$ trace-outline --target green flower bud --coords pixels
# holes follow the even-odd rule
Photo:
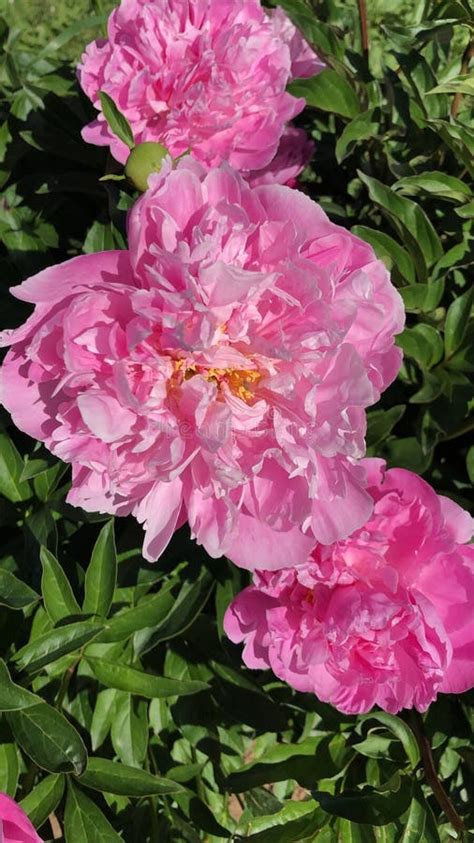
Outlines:
[[[164,158],[170,154],[167,148],[161,144],[156,142],[143,142],[134,147],[131,151],[125,166],[125,174],[139,191],[144,192],[148,186],[148,178],[151,173],[160,171]]]

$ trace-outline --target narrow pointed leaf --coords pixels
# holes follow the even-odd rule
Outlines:
[[[36,602],[40,599],[39,595],[25,583],[8,570],[0,568],[0,605],[6,606],[11,609],[20,610]]]
[[[98,806],[77,787],[69,781],[64,821],[65,830],[67,843],[123,843],[123,838],[117,834]]]
[[[20,670],[27,670],[31,673],[36,671],[67,654],[79,650],[95,638],[103,628],[102,624],[89,621],[82,621],[54,629],[40,636],[19,650],[13,658]]]
[[[41,547],[40,555],[43,571],[41,586],[45,609],[53,623],[55,623],[70,615],[81,615],[81,610],[76,600],[70,584],[63,569],[53,554],[47,548]]]
[[[136,651],[140,655],[149,651],[159,643],[179,635],[189,627],[197,616],[207,601],[214,587],[215,583],[209,572],[204,569],[196,579],[190,579],[185,581],[168,615],[155,629],[151,628],[139,631],[134,639]]]
[[[81,784],[93,789],[120,795],[138,798],[148,796],[174,794],[183,791],[183,787],[172,780],[155,776],[148,772],[103,758],[89,758],[87,769],[80,779]]]
[[[178,680],[155,676],[125,665],[112,663],[104,659],[92,657],[87,657],[87,661],[98,680],[107,686],[148,698],[158,698],[174,696],[183,696],[197,693],[208,688],[207,682],[188,680]]]
[[[65,779],[63,775],[57,774],[51,774],[42,779],[26,797],[21,801],[20,805],[36,828],[40,828],[47,819],[50,814],[54,812],[62,798],[65,786]]]
[[[83,609],[85,613],[97,614],[101,617],[106,617],[111,606],[117,578],[117,560],[114,535],[114,522],[112,518],[103,527],[95,544],[85,578],[85,595]]]
[[[102,112],[112,133],[131,149],[134,147],[134,139],[132,129],[127,119],[119,110],[113,99],[104,91],[99,91],[99,96]]]

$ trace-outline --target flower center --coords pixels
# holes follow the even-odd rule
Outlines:
[[[181,359],[174,362],[174,378],[178,377],[181,380],[188,380],[197,375],[200,375],[209,381],[215,382],[218,388],[225,382],[232,393],[244,401],[249,402],[256,396],[251,387],[257,384],[261,377],[260,372],[256,369],[240,369],[208,367],[198,364],[193,364],[186,366],[185,360]]]

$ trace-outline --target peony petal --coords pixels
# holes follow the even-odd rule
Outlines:
[[[138,521],[144,524],[145,534],[143,549],[143,555],[148,561],[152,562],[159,558],[167,546],[174,532],[184,521],[182,514],[182,481],[178,478],[168,483],[157,483],[154,487],[135,508],[134,514]]]

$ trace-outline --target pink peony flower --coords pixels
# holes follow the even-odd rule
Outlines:
[[[329,546],[316,545],[305,562],[291,570],[255,573],[254,584],[240,593],[227,610],[224,624],[228,636],[235,642],[245,641],[243,659],[249,668],[271,668],[275,674],[298,690],[312,693],[347,713],[368,712],[375,704],[392,713],[412,706],[424,712],[439,692],[460,693],[474,686],[474,630],[472,608],[474,597],[474,546],[467,546],[474,529],[474,520],[452,500],[438,496],[428,484],[412,472],[400,469],[385,470],[382,460],[365,460],[374,511],[367,523],[345,540]]]
[[[367,520],[374,503],[365,490],[365,469],[356,463],[364,452],[365,411],[396,376],[401,359],[393,337],[403,327],[403,306],[383,263],[376,259],[371,247],[330,221],[320,207],[300,192],[278,185],[251,187],[225,164],[208,172],[188,155],[173,171],[168,165],[151,179],[151,186],[130,212],[128,249],[81,256],[37,274],[14,290],[14,295],[37,306],[24,326],[1,335],[2,345],[12,345],[1,370],[1,398],[19,428],[45,443],[54,454],[73,465],[73,485],[67,500],[88,510],[133,515],[146,527],[144,555],[156,560],[178,526],[188,518],[193,534],[213,557],[227,553],[243,566],[268,568],[294,564],[319,540],[327,543],[343,538]]]
[[[276,154],[287,122],[303,110],[305,101],[286,92],[287,83],[293,78],[311,76],[323,69],[324,64],[314,53],[281,9],[270,12],[261,7],[260,0],[123,0],[109,18],[108,39],[94,42],[87,47],[79,67],[79,80],[86,94],[100,112],[99,90],[107,92],[130,122],[136,142],[158,141],[164,144],[175,158],[190,149],[194,157],[209,168],[226,160],[236,169],[244,171],[264,169],[268,180],[268,166]],[[112,154],[119,161],[124,163],[130,150],[110,132],[103,115],[83,129],[83,138],[92,144],[109,146]]]
[[[42,843],[41,839],[36,832],[33,826],[25,813],[16,802],[4,793],[0,793],[0,839],[1,843]]]

